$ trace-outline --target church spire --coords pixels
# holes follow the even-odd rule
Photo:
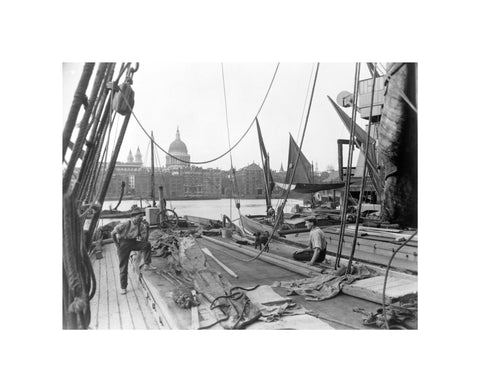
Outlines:
[[[142,155],[140,151],[138,146],[137,145],[137,150],[135,156],[135,163],[142,163]]]
[[[133,155],[131,150],[130,148],[129,153],[127,159],[127,163],[133,163],[134,161]]]

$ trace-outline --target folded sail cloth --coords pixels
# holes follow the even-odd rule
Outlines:
[[[343,285],[352,283],[357,280],[371,277],[377,274],[364,266],[359,267],[355,267],[352,274],[338,276],[333,270],[331,273],[325,273],[314,277],[284,282],[275,282],[273,286],[282,287],[288,290],[287,295],[303,295],[307,301],[320,301],[334,297],[339,294]]]

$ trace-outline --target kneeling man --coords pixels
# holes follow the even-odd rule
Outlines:
[[[307,249],[302,251],[295,252],[293,256],[295,260],[304,261],[309,261],[305,264],[309,265],[313,265],[315,263],[322,263],[325,259],[326,253],[327,243],[324,232],[316,225],[316,216],[311,216],[306,219],[305,223],[307,227],[310,231],[309,236],[309,245]]]

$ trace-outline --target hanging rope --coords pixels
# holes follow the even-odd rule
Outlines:
[[[369,120],[368,125],[366,145],[364,154],[365,156],[365,163],[363,167],[362,176],[362,180],[360,192],[357,209],[355,228],[354,236],[352,246],[347,268],[345,272],[345,275],[349,274],[353,260],[354,255],[358,236],[358,231],[360,220],[362,203],[366,180],[367,159],[369,151],[372,119],[374,97],[375,95],[375,90],[376,78],[373,78],[371,98],[370,105]]]
[[[98,175],[96,168],[99,162],[98,158],[108,129],[110,137],[110,130],[113,123],[110,102],[105,104],[107,98],[106,85],[113,75],[115,65],[103,63],[99,65],[88,103],[81,122],[78,136],[64,174],[63,181],[64,192],[63,197],[63,327],[67,329],[87,329],[90,322],[90,301],[96,293],[96,281],[87,248],[91,243],[92,236],[100,211],[100,207],[88,206],[96,210],[86,238],[83,230],[86,214],[80,215],[78,194],[88,197],[91,190],[90,186],[95,186]],[[87,149],[84,155],[78,179],[76,175],[73,191],[70,187],[73,176],[73,169],[86,143]],[[110,179],[106,178],[103,185],[102,192],[108,186]],[[126,116],[122,129],[128,124],[128,116]],[[87,134],[91,129],[90,139],[86,142]],[[104,152],[104,158],[108,149],[108,140]],[[109,94],[114,94],[110,89]],[[120,145],[122,140],[117,140]]]
[[[300,133],[302,128],[303,120],[305,113],[306,106],[308,99],[311,83],[312,81],[315,64],[313,62],[310,74],[310,76],[307,88],[305,95],[304,106],[303,104],[302,114],[300,122],[299,127],[297,134],[296,140],[297,144],[299,139]]]
[[[63,195],[63,274],[64,278],[63,291],[63,327],[66,329],[87,329],[90,322],[90,311],[89,300],[94,296],[96,289],[96,283],[91,262],[85,247],[81,222],[76,210],[76,200],[71,193]]]
[[[388,263],[386,268],[384,281],[382,293],[382,306],[386,329],[390,329],[389,326],[387,318],[385,298],[388,275],[392,262],[394,258],[400,249],[404,247],[418,232],[418,230],[417,230],[402,244],[398,247],[392,255]]]
[[[111,180],[118,156],[132,112],[131,113],[132,108],[128,101],[124,96],[124,94],[120,92],[121,96],[126,103],[129,110],[125,113],[121,129],[117,139],[115,145],[108,167],[105,173],[105,178],[100,189],[97,200],[100,207],[102,206]],[[100,215],[100,210],[95,212],[95,213],[91,221],[86,240],[87,247],[92,243],[94,231]],[[136,69],[128,69],[125,79],[125,83],[132,84],[133,82],[133,75],[138,68],[138,63]]]
[[[190,161],[186,161],[179,158],[171,154],[160,146],[154,140],[153,142],[162,152],[175,159],[181,162],[190,164],[194,164],[198,165],[207,164],[218,160],[222,158],[236,148],[248,133],[251,129],[255,121],[255,118],[258,116],[262,109],[268,96],[276,76],[280,63],[277,63],[272,79],[265,95],[260,106],[247,129],[240,138],[229,150],[218,156],[212,159],[204,161],[196,161],[198,162]],[[131,110],[132,114],[135,119],[137,123],[148,138],[151,139],[150,136],[140,121],[137,117],[127,100],[123,97],[125,102],[127,106]]]
[[[223,63],[221,63],[222,76],[223,88],[224,101],[225,111],[225,115],[227,131],[228,141],[229,154],[231,167],[230,170],[231,175],[233,178],[233,162],[231,149],[230,134],[229,124],[228,117],[227,98],[226,95],[226,88]],[[230,214],[229,216],[231,220],[232,218],[232,198],[230,198]]]
[[[63,178],[63,192],[65,194],[70,184],[74,168],[84,145],[87,135],[87,128],[94,104],[95,100],[97,99],[101,84],[105,75],[107,64],[103,63],[99,65],[88,103],[86,110],[80,123],[79,132],[66,169]]]
[[[354,83],[354,101],[352,107],[352,120],[350,127],[349,149],[347,163],[347,176],[345,186],[345,190],[342,208],[340,232],[335,264],[334,266],[335,270],[338,269],[342,252],[346,221],[351,175],[353,157],[354,137],[354,126],[356,123],[356,118],[358,98],[358,91],[360,72],[360,63],[356,63]],[[338,169],[343,171],[343,166]]]
[[[94,174],[92,178],[88,192],[86,196],[86,201],[89,202],[97,198],[92,195],[97,189],[96,196],[98,196],[97,184],[103,182],[105,175],[106,160],[110,143],[111,130],[114,122],[116,118],[116,111],[112,118],[110,115],[110,121],[107,127],[107,132],[103,132],[102,137],[100,141],[100,146],[103,145],[104,140],[106,135],[107,137],[102,156],[100,160],[98,160],[101,149],[98,149],[95,159]],[[110,104],[109,109],[113,108]],[[117,128],[119,123],[117,119]]]
[[[78,196],[79,200],[83,200],[91,180],[92,173],[95,173],[95,169],[98,159],[97,150],[101,149],[102,144],[98,142],[100,141],[104,135],[105,129],[105,115],[102,116],[102,113],[107,113],[109,105],[107,100],[109,93],[107,89],[107,84],[112,78],[115,66],[114,64],[108,64],[106,73],[107,77],[103,79],[100,95],[101,98],[95,102],[96,110],[95,117],[91,124],[91,131],[89,139],[86,143],[86,152],[80,169],[78,183],[76,186],[75,192]]]

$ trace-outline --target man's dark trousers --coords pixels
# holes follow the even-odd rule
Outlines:
[[[120,281],[121,289],[126,289],[128,284],[128,263],[131,250],[140,251],[144,251],[145,263],[147,265],[151,263],[151,246],[150,242],[146,241],[138,241],[134,239],[121,239],[119,242],[119,246],[117,252],[119,260],[120,277]]]
[[[313,256],[314,252],[314,250],[310,249],[304,249],[306,250],[298,251],[294,252],[293,255],[294,260],[301,261],[310,261]],[[317,262],[323,262],[325,259],[326,253],[326,249],[322,249],[324,250],[320,250],[320,254],[317,260]]]

